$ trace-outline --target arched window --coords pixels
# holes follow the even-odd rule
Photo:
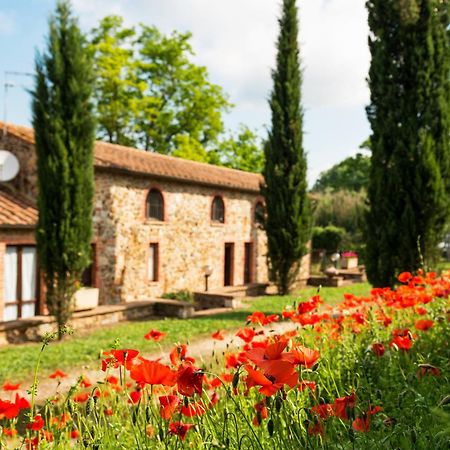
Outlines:
[[[211,220],[214,222],[224,223],[225,221],[225,208],[224,203],[222,197],[218,196],[215,196],[212,203],[211,216]]]
[[[255,206],[254,211],[254,223],[258,225],[262,225],[264,220],[265,212],[265,208],[263,202],[259,201],[258,201]]]
[[[146,214],[147,218],[155,220],[164,221],[164,200],[162,195],[159,190],[154,188],[149,191],[146,202]]]

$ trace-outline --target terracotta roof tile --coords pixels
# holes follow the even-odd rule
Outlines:
[[[38,212],[34,205],[31,202],[15,192],[11,191],[5,187],[0,187],[0,221],[1,227],[10,227],[35,226],[38,218]]]
[[[262,179],[261,175],[178,158],[108,143],[97,141],[95,145],[94,161],[95,167],[105,170],[120,171],[171,179],[193,183],[254,192],[259,192]],[[34,144],[34,134],[32,129],[26,127],[8,124],[8,133],[26,141]]]

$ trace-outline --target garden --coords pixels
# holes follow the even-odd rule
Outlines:
[[[450,347],[449,314],[450,274],[420,273],[416,275],[406,272],[399,275],[400,284],[396,289],[382,288],[367,289],[367,295],[344,294],[340,302],[328,304],[321,293],[293,302],[293,297],[283,297],[287,302],[276,315],[254,310],[245,318],[238,331],[216,329],[210,336],[211,357],[197,361],[190,353],[189,345],[176,343],[163,358],[148,359],[141,352],[144,336],[132,346],[123,347],[118,344],[102,352],[100,364],[105,378],[92,384],[81,376],[68,392],[58,392],[58,383],[66,374],[60,369],[49,375],[55,384],[55,394],[43,402],[36,403],[36,391],[39,387],[39,361],[45,361],[47,350],[53,346],[52,335],[47,335],[36,355],[36,378],[28,396],[24,396],[15,380],[10,379],[4,385],[0,403],[1,447],[66,449],[70,448],[123,449],[228,448],[234,449],[299,448],[357,449],[361,448],[446,449],[450,444]],[[240,346],[229,346],[224,353],[215,351],[215,344],[231,332]],[[168,338],[162,330],[152,329],[145,334],[147,341],[163,342]],[[273,331],[274,323],[281,321],[291,324],[288,330],[278,334]]]

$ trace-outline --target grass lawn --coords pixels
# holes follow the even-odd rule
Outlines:
[[[316,288],[308,288],[300,291],[298,295],[285,297],[277,296],[267,296],[253,299],[245,303],[242,309],[227,313],[206,317],[187,319],[165,319],[129,322],[99,329],[87,334],[69,336],[62,342],[52,342],[45,351],[41,366],[41,370],[45,376],[56,369],[69,370],[74,370],[84,366],[96,369],[103,350],[109,350],[113,345],[116,339],[120,341],[119,345],[123,348],[138,348],[142,351],[150,353],[159,350],[158,344],[144,340],[143,335],[151,329],[157,329],[168,334],[163,345],[164,350],[170,347],[176,342],[183,343],[204,337],[219,329],[227,330],[240,328],[245,322],[247,315],[253,311],[261,311],[267,314],[274,313],[280,313],[284,306],[298,300],[305,300],[316,293]],[[14,345],[0,348],[0,383],[7,379],[16,382],[30,381],[36,360],[41,343]],[[370,286],[367,282],[339,288],[323,288],[321,292],[322,297],[326,303],[333,304],[341,300],[344,293],[352,293],[356,295],[364,295],[369,292]]]

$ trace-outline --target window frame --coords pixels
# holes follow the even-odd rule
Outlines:
[[[257,220],[256,215],[258,205],[260,205],[263,207],[264,211],[265,214],[266,210],[266,206],[264,200],[261,198],[257,198],[255,202],[254,203],[252,210],[252,224],[258,228],[262,228],[262,223]]]
[[[148,244],[147,251],[146,272],[146,276],[149,283],[158,283],[160,280],[160,249],[159,242],[151,242]],[[151,248],[155,249],[153,253],[153,273],[152,277],[149,277],[150,253]]]
[[[34,317],[41,313],[40,294],[40,269],[37,254],[37,247],[35,243],[6,243],[5,248],[5,256],[7,247],[15,247],[17,250],[17,268],[16,291],[16,300],[12,301],[5,298],[3,300],[3,315],[7,306],[17,306],[17,318],[11,320],[19,320],[23,318],[22,313],[23,305],[34,304]],[[27,247],[31,247],[35,249],[36,261],[35,272],[36,270],[35,289],[35,296],[33,300],[22,300],[22,263],[23,249]],[[5,321],[3,318],[0,322]]]
[[[224,199],[222,195],[218,194],[214,194],[212,198],[210,210],[210,223],[214,225],[222,225],[226,224],[226,207]],[[219,199],[222,203],[223,207],[223,221],[218,220],[214,219],[214,209],[215,201]]]
[[[144,214],[145,220],[157,223],[161,223],[166,222],[166,204],[165,197],[162,190],[158,186],[153,186],[147,190],[147,194],[145,198],[144,210]],[[161,198],[162,206],[162,218],[150,217],[150,204],[149,197],[152,192],[157,192]]]

